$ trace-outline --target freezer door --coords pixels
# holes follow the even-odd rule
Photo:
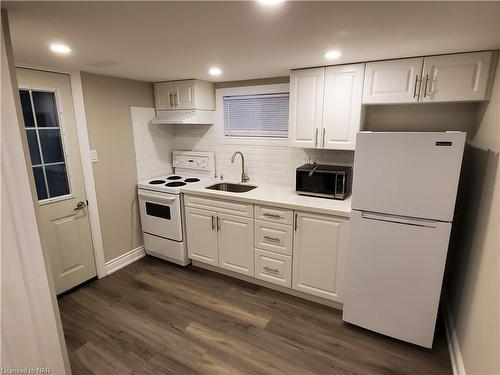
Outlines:
[[[373,133],[367,132],[357,134],[354,170],[352,208],[360,210],[387,213],[406,216],[426,218],[452,222],[466,133],[456,132],[386,133]]]
[[[417,220],[392,216],[351,211],[351,236],[345,276],[345,294],[342,320],[395,338],[429,348],[432,344],[451,227],[451,223],[423,220]]]

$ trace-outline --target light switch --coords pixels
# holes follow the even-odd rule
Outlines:
[[[96,150],[90,150],[90,154],[92,163],[94,163],[98,161],[97,152]]]

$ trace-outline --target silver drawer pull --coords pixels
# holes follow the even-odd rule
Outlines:
[[[269,217],[272,218],[280,219],[282,218],[281,215],[277,214],[269,213],[265,212],[264,214],[263,212],[263,216]]]
[[[266,271],[275,273],[279,273],[279,269],[275,268],[267,267],[269,266],[265,266],[262,268]]]
[[[265,236],[264,235],[264,239],[269,241],[276,242],[281,242],[280,238]]]

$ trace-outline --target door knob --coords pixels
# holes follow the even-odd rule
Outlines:
[[[76,212],[76,210],[80,210],[84,208],[85,206],[86,208],[86,206],[85,202],[81,201],[80,202],[79,201],[74,209]]]

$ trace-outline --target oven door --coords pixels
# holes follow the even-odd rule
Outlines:
[[[138,191],[142,231],[154,235],[177,241],[182,241],[181,201],[180,195],[169,194],[139,189]]]

